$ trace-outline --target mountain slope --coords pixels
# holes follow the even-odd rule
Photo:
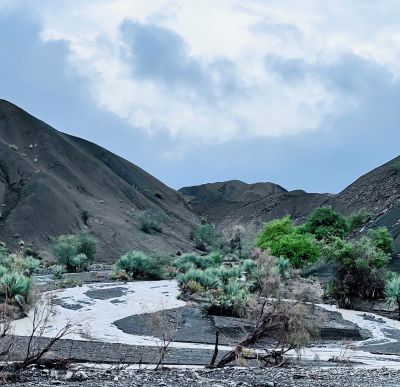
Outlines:
[[[257,195],[248,196],[249,200],[232,203],[219,194],[219,188],[226,183],[211,184],[194,187],[186,187],[180,190],[184,195],[189,193],[188,200],[191,204],[191,208],[201,216],[214,222],[222,229],[228,229],[235,225],[241,225],[254,232],[258,230],[264,222],[289,215],[297,222],[302,222],[314,208],[324,205],[329,205],[347,216],[361,209],[368,209],[372,214],[372,218],[358,234],[366,233],[369,228],[382,226],[387,227],[394,239],[394,247],[395,253],[400,253],[400,156],[364,175],[337,195],[329,194],[308,193],[301,190],[287,192],[283,189],[279,190],[262,192]],[[225,184],[231,185],[231,181]],[[223,210],[218,209],[222,206]]]
[[[146,251],[159,251],[174,252],[178,249],[187,250],[192,248],[187,236],[193,224],[197,223],[197,217],[188,210],[181,194],[171,189],[135,165],[90,142],[61,133],[12,104],[0,99],[0,201],[1,205],[0,238],[10,246],[16,246],[19,240],[32,243],[40,250],[43,255],[47,255],[51,238],[60,234],[73,233],[85,228],[83,212],[90,214],[86,225],[99,241],[99,259],[105,261],[113,261],[129,247]],[[133,215],[135,210],[152,209],[163,215],[163,233],[151,235],[141,232]]]
[[[231,180],[231,181],[211,183],[189,187],[183,187],[178,191],[186,196],[189,205],[192,210],[197,213],[204,216],[209,220],[215,223],[221,223],[227,217],[241,210],[249,204],[266,197],[270,197],[287,192],[283,187],[269,182],[263,183],[248,184],[238,180]]]

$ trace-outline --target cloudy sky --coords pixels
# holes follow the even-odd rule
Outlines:
[[[174,188],[212,181],[239,179],[247,182],[273,181],[289,189],[301,188],[316,192],[338,192],[360,175],[400,154],[400,4],[398,0],[339,0],[333,1],[301,0],[0,0],[0,97],[11,101],[60,130],[91,140],[137,164]]]

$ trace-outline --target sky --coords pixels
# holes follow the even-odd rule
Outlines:
[[[400,4],[398,0],[339,0],[333,1],[301,0],[0,0],[0,97],[12,102],[61,131],[90,140],[135,163],[173,188],[210,182],[237,179],[247,182],[272,181],[288,189],[303,189],[310,192],[338,192],[363,174],[400,154]]]

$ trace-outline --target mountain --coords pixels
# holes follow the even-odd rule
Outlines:
[[[204,218],[214,223],[222,230],[227,230],[235,225],[241,225],[255,233],[264,222],[289,215],[298,223],[303,221],[314,208],[328,204],[346,215],[365,208],[373,214],[370,221],[357,234],[365,233],[371,227],[386,226],[395,238],[395,252],[400,253],[400,156],[366,174],[338,194],[310,193],[301,190],[289,191],[278,185],[269,182],[249,184],[236,180],[205,184],[173,190],[137,166],[93,143],[60,132],[7,101],[0,100],[0,240],[15,249],[21,240],[34,245],[43,257],[48,257],[52,238],[62,234],[75,233],[87,228],[99,241],[98,260],[112,262],[128,249],[172,253],[194,250],[194,246],[188,237],[190,230]],[[139,230],[136,212],[141,210],[151,210],[159,215],[162,225],[162,233],[147,234]]]
[[[238,180],[231,180],[231,181],[211,183],[196,186],[180,188],[179,192],[186,196],[190,208],[199,215],[203,215],[211,222],[218,224],[229,215],[237,212],[243,209],[247,204],[252,203],[263,198],[266,198],[283,193],[287,191],[279,185],[268,182],[262,183],[248,184]]]
[[[151,252],[162,251],[174,253],[178,250],[189,250],[193,248],[187,236],[198,219],[188,208],[182,194],[168,187],[140,168],[103,148],[85,140],[62,133],[32,116],[18,107],[4,100],[0,100],[0,237],[9,247],[16,247],[20,240],[34,245],[44,257],[49,256],[49,247],[52,238],[61,234],[74,233],[87,227],[99,242],[98,260],[112,262],[128,249],[138,249]],[[163,229],[162,233],[147,234],[140,231],[134,215],[135,211],[149,209],[161,215]]]
[[[396,253],[400,253],[400,156],[361,177],[338,194],[321,193],[308,193],[302,190],[288,191],[271,183],[260,183],[262,185],[267,184],[263,190],[256,190],[256,194],[246,194],[246,186],[251,190],[251,186],[241,182],[233,181],[182,188],[180,192],[186,195],[190,206],[198,215],[216,223],[221,230],[226,230],[236,225],[241,225],[254,232],[258,230],[264,222],[289,215],[298,223],[303,222],[313,209],[320,206],[327,205],[346,215],[365,208],[372,213],[371,219],[362,229],[355,233],[355,236],[366,233],[369,228],[384,226],[388,228],[394,239],[394,249]]]

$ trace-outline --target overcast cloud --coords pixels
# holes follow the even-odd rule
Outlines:
[[[0,82],[0,94],[61,130],[90,139],[131,160],[174,187],[215,180],[237,178],[247,181],[274,181],[288,188],[336,192],[362,173],[397,155],[400,138],[399,123],[400,27],[400,3],[394,0],[377,1],[193,0],[171,1],[151,0],[62,0],[56,1],[0,0],[0,47],[2,55]]]

